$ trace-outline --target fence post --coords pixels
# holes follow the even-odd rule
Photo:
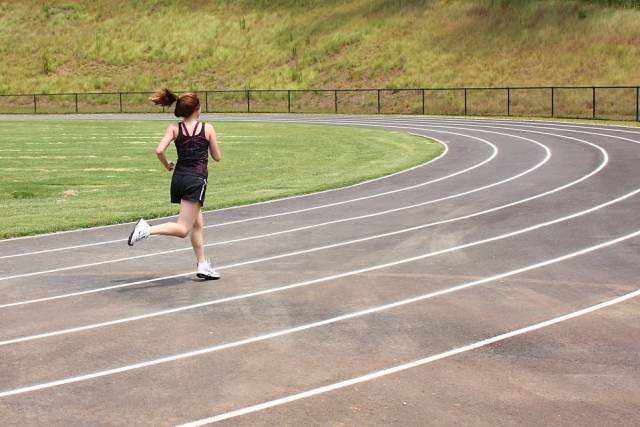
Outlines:
[[[637,87],[636,90],[636,121],[640,121],[640,87]]]
[[[426,114],[425,113],[425,90],[423,89],[421,90],[422,98],[422,115]]]
[[[288,92],[288,113],[291,113],[291,90],[286,91]]]
[[[123,113],[122,95],[122,93],[121,92],[117,93],[119,94],[119,112],[122,113]]]
[[[551,87],[551,117],[554,118],[555,116],[555,88],[553,87]]]
[[[380,101],[380,96],[381,90],[379,89],[377,89],[377,114],[380,114],[381,110]]]
[[[595,119],[596,117],[596,91],[595,87],[592,87],[592,118]]]
[[[209,112],[208,103],[208,91],[205,91],[205,112],[207,113]]]
[[[250,113],[250,91],[248,90],[246,90],[247,109],[247,113]]]
[[[464,88],[464,114],[466,117],[467,113],[467,88]]]
[[[510,88],[507,88],[507,116],[510,116]]]
[[[78,93],[75,93],[75,112],[77,113],[79,112],[78,107]]]
[[[37,95],[33,94],[33,102],[34,110],[34,114],[37,113],[37,105],[36,96]]]
[[[338,91],[336,90],[334,90],[334,109],[336,115],[338,112]]]

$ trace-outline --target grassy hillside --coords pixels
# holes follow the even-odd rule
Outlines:
[[[201,88],[402,87],[406,86],[640,84],[640,1],[428,0],[278,0],[236,1],[170,0],[102,1],[6,0],[0,3],[0,93],[20,93],[69,91],[152,90],[164,84],[178,89]]]

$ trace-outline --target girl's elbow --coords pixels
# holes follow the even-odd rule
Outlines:
[[[160,148],[156,148],[155,153],[157,153],[155,154],[159,156],[163,154],[164,154],[164,150]]]

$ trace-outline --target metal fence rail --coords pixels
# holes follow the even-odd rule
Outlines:
[[[517,116],[625,120],[640,121],[640,86],[556,86],[552,87],[479,87],[457,88],[357,89],[344,89],[218,90],[195,91],[203,101],[203,111],[210,113],[309,113],[449,115],[498,116],[519,117]],[[110,92],[88,93],[72,93],[30,94],[0,94],[0,114],[49,113],[127,113],[164,112],[169,110],[153,105],[148,99],[154,92]]]

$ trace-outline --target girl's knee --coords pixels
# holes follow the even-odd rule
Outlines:
[[[187,227],[183,225],[181,225],[179,230],[178,231],[178,237],[182,238],[186,238],[189,234],[190,233],[190,229]]]

